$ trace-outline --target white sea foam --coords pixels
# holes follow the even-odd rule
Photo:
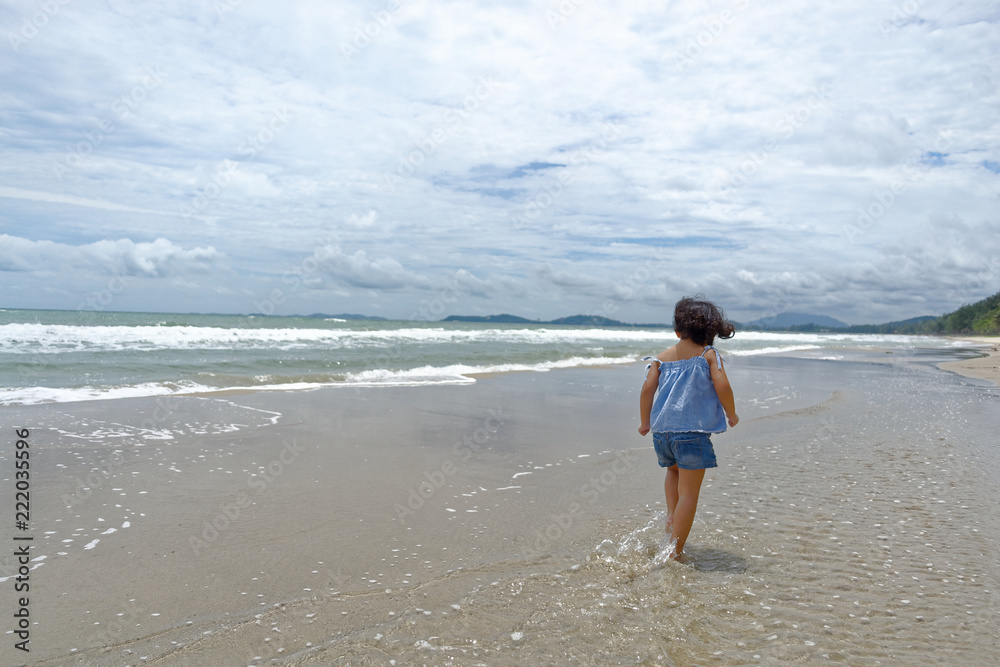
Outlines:
[[[375,369],[348,374],[346,382],[355,385],[413,385],[446,383],[457,384],[473,383],[475,375],[524,371],[533,372],[544,372],[555,369],[591,366],[615,365],[636,363],[636,358],[631,356],[624,357],[575,357],[532,364],[520,364],[516,363],[475,365],[457,364],[440,367],[425,366],[406,370]]]
[[[0,405],[28,405],[44,403],[56,403],[142,397],[210,391],[211,388],[189,383],[141,383],[136,385],[116,387],[88,386],[65,388],[57,388],[40,386],[15,388],[0,388]]]
[[[71,351],[96,351],[194,349],[286,349],[318,346],[328,348],[380,347],[403,343],[502,342],[529,344],[570,343],[586,341],[657,341],[667,338],[664,330],[568,329],[527,328],[519,329],[456,329],[441,327],[418,327],[365,330],[346,329],[262,328],[236,328],[180,326],[107,326],[49,325],[28,323],[0,324],[0,352],[17,353],[57,353]]]
[[[560,368],[635,363],[635,357],[575,357],[567,359],[530,364],[468,365],[458,364],[441,367],[426,366],[403,370],[376,369],[347,374],[342,381],[326,382],[300,382],[278,383],[243,386],[214,387],[190,382],[166,383],[142,383],[130,386],[114,387],[98,387],[90,386],[67,388],[38,387],[0,388],[0,405],[24,405],[172,395],[209,394],[236,391],[298,391],[341,386],[418,386],[434,384],[470,384],[475,382],[474,375],[523,371],[543,372]]]
[[[474,383],[476,375],[513,372],[544,372],[552,369],[636,363],[641,356],[658,352],[675,341],[670,329],[456,325],[426,326],[377,323],[328,328],[265,328],[143,325],[95,326],[16,323],[0,326],[0,363],[31,355],[32,368],[21,365],[9,380],[15,386],[37,371],[49,381],[38,378],[36,386],[0,387],[0,405],[49,403],[235,391],[308,390],[331,386],[408,386]],[[917,337],[868,334],[739,332],[735,339],[716,341],[724,355],[745,356],[871,347],[906,348],[931,345],[945,347],[963,343]],[[104,357],[87,354],[135,350],[148,354],[153,363],[142,380],[116,376]],[[169,382],[155,378],[162,360],[164,372],[188,379]],[[179,353],[220,349],[226,354],[215,357]],[[77,386],[92,370],[103,379]],[[442,357],[455,359],[451,365],[436,364]],[[58,356],[79,353],[65,364]],[[65,382],[76,386],[60,386],[60,372]],[[167,437],[150,432],[148,438]]]
[[[669,329],[542,328],[537,327],[460,329],[444,327],[412,327],[363,330],[344,328],[321,329],[297,328],[237,328],[186,326],[91,326],[14,323],[0,326],[0,353],[49,354],[81,351],[162,350],[284,350],[302,348],[336,349],[341,348],[358,349],[387,347],[410,344],[501,343],[528,345],[565,344],[577,345],[618,343],[625,345],[637,344],[642,348],[656,349],[672,344],[673,335]],[[748,354],[752,351],[801,349],[805,345],[824,347],[861,346],[913,346],[917,340],[927,342],[928,338],[886,334],[741,332],[734,339],[717,341],[717,346],[725,352]]]

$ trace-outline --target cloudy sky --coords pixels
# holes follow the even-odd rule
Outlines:
[[[1000,290],[1000,6],[993,1],[849,0],[833,3],[744,0],[600,3],[593,0],[162,1],[4,0],[0,13],[0,307],[291,314],[357,312],[409,320],[505,312],[545,319],[586,312],[634,322],[666,321],[679,296],[701,291],[743,321],[786,311],[822,313],[856,324],[947,312]]]

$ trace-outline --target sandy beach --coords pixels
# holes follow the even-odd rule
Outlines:
[[[999,521],[995,429],[1000,413],[995,385],[938,370],[935,355],[866,355],[850,361],[747,356],[728,360],[742,422],[715,440],[720,466],[707,474],[685,565],[664,560],[662,478],[649,440],[637,435],[636,399],[642,366],[496,375],[466,386],[333,389],[89,402],[4,408],[9,440],[0,466],[13,512],[14,428],[28,429],[31,452],[31,530],[3,537],[30,536],[30,655],[17,650],[11,625],[0,653],[2,664],[83,665],[231,665],[816,664],[888,665],[997,664]],[[12,546],[4,554],[0,599],[13,614],[18,563]]]
[[[981,347],[985,356],[941,363],[939,367],[965,376],[993,381],[1000,385],[1000,338],[982,336],[980,337],[967,337],[962,339]]]

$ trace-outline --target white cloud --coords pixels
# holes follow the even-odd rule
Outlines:
[[[251,290],[250,305],[287,286],[281,273],[327,245],[330,257],[300,285],[319,289],[292,290],[276,309],[325,310],[333,299],[350,309],[402,317],[449,284],[462,296],[450,308],[554,317],[615,301],[622,319],[656,320],[647,313],[685,293],[704,292],[744,320],[781,299],[792,310],[820,309],[847,321],[905,317],[950,309],[957,283],[979,299],[1000,285],[972,278],[989,259],[978,239],[996,223],[997,174],[982,165],[1000,161],[999,25],[995,3],[980,1],[952,5],[889,3],[761,3],[744,0],[596,3],[427,1],[326,4],[297,0],[282,5],[151,1],[127,6],[68,4],[18,50],[0,50],[9,93],[0,107],[0,144],[3,148],[0,229],[13,237],[55,239],[66,245],[26,245],[30,257],[63,259],[46,267],[52,285],[72,285],[80,268],[179,278],[226,262],[237,278],[212,290],[170,293],[160,307],[176,310],[247,310],[224,293]],[[39,11],[33,0],[17,0],[0,9],[8,26]],[[870,224],[857,219],[896,183],[904,186]],[[650,248],[669,266],[636,279]],[[6,252],[0,259],[8,271],[38,265]],[[151,225],[170,247],[126,241],[150,236]],[[950,215],[969,222],[943,242]],[[32,293],[31,273],[21,271],[20,295]],[[888,255],[900,269],[877,268]],[[140,303],[142,284],[130,287]],[[343,43],[358,50],[345,58]]]
[[[406,269],[396,260],[391,257],[381,257],[370,259],[365,250],[359,250],[349,255],[336,246],[325,246],[317,251],[315,255],[319,263],[319,270],[333,279],[337,283],[365,289],[398,290],[414,287],[429,288],[432,284],[427,278]]]
[[[369,227],[375,224],[378,217],[376,210],[370,210],[363,215],[360,215],[353,213],[348,217],[347,222],[350,226],[361,228]]]
[[[100,209],[111,211],[128,212],[158,215],[162,214],[162,212],[117,204],[113,202],[97,200],[89,198],[61,194],[49,192],[20,189],[0,186],[0,197],[16,199],[21,199],[54,204],[63,204]]]
[[[36,241],[4,234],[0,236],[0,270],[44,273],[85,271],[89,273],[159,278],[208,271],[218,266],[225,256],[213,247],[185,249],[164,238],[159,238],[152,242],[136,243],[129,239],[103,240],[80,246],[75,246],[49,241]]]
[[[825,143],[829,150],[829,157],[835,164],[854,165],[893,165],[902,161],[915,147],[912,135],[912,129],[904,118],[896,117],[889,111],[866,105],[860,108],[840,110],[826,124],[825,130],[828,139]]]

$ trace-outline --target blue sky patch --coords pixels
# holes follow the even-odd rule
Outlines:
[[[933,167],[938,167],[946,165],[945,159],[950,154],[946,153],[928,151],[923,154],[922,159],[923,163]]]
[[[618,298],[616,320],[649,321],[649,304],[672,304],[680,295],[703,292],[740,320],[754,320],[776,309],[826,314],[848,322],[879,322],[953,310],[998,289],[974,273],[1000,255],[995,196],[969,185],[969,166],[1000,174],[1000,114],[982,101],[993,89],[988,65],[1000,58],[1000,24],[995,3],[872,3],[772,3],[764,14],[747,2],[722,2],[710,16],[697,0],[662,3],[579,3],[571,17],[525,2],[465,2],[459,18],[445,3],[299,2],[282,12],[273,3],[209,2],[76,3],[50,16],[41,11],[67,2],[19,0],[0,5],[6,27],[0,61],[7,83],[1,108],[0,266],[30,268],[3,276],[0,307],[76,308],[109,288],[117,270],[136,276],[103,308],[171,312],[353,312],[405,317],[459,283],[470,288],[458,298],[470,312],[526,312],[543,319],[599,308],[604,298]],[[902,193],[893,185],[914,158],[927,177],[908,180]],[[648,259],[669,258],[669,273],[640,271]],[[633,276],[638,297],[623,297],[616,285]],[[723,4],[733,20],[718,19]]]
[[[563,167],[567,165],[559,163],[537,162],[533,162],[518,167],[508,175],[509,178],[521,178],[533,172],[556,168]]]

